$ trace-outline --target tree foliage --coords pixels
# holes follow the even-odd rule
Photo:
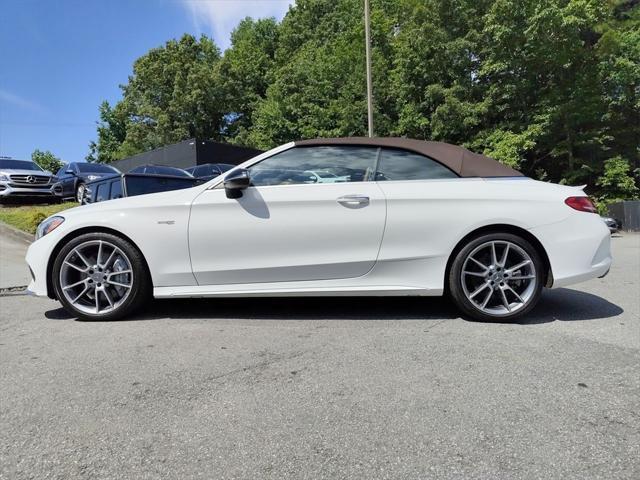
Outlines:
[[[63,162],[50,151],[42,151],[37,149],[32,152],[31,157],[32,161],[43,169],[52,173],[56,173],[63,165]]]
[[[640,0],[372,0],[372,37],[376,135],[404,136],[457,143],[487,154],[534,177],[566,183],[588,183],[597,195],[637,196],[637,189],[619,189],[607,180],[615,170],[616,185],[637,185],[640,163]],[[105,162],[192,136],[268,148],[293,139],[366,134],[366,109],[362,0],[298,0],[282,21],[244,19],[232,34],[231,46],[222,56],[210,38],[186,36],[154,49],[136,61],[120,102],[101,105],[97,144],[92,144],[90,158]]]
[[[124,98],[113,107],[104,101],[100,108],[100,121],[98,125],[98,142],[90,145],[91,152],[88,159],[103,162],[107,162],[192,137],[220,139],[225,114],[223,93],[220,88],[218,71],[220,53],[213,41],[203,36],[198,40],[190,35],[184,35],[181,39],[168,41],[163,47],[153,49],[135,61],[128,83],[121,86]]]

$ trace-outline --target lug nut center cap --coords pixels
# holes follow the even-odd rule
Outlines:
[[[104,275],[100,272],[95,271],[95,272],[90,275],[89,278],[90,278],[95,282],[102,280]]]

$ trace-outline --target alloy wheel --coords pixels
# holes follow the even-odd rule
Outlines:
[[[469,253],[464,261],[461,272],[461,282],[465,296],[474,307],[483,313],[494,316],[505,316],[510,315],[525,307],[535,294],[538,281],[534,263],[530,255],[522,248],[513,242],[502,240],[495,240],[481,244]]]
[[[62,263],[59,274],[60,288],[67,301],[80,311],[89,314],[105,314],[117,310],[126,300],[130,294],[133,286],[133,269],[130,260],[122,249],[107,241],[101,240],[90,240],[78,245],[68,252]]]
[[[76,199],[78,203],[83,203],[83,201],[85,193],[86,188],[84,184],[82,184],[78,186],[76,193]]]

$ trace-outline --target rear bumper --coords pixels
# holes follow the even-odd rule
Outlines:
[[[608,228],[597,215],[577,212],[561,222],[530,229],[532,234],[541,241],[548,255],[553,276],[553,283],[552,288],[559,288],[604,276],[608,273],[612,263],[612,258],[610,248],[611,236]]]

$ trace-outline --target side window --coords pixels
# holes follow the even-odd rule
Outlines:
[[[295,147],[268,158],[249,168],[252,185],[257,186],[350,182],[359,182],[373,179],[378,149],[374,147],[346,146],[319,146],[315,147]]]
[[[415,180],[456,178],[459,177],[452,171],[438,162],[420,154],[398,149],[388,149],[384,148],[381,152],[380,160],[376,174],[376,181]]]
[[[110,199],[113,199],[122,198],[123,194],[122,189],[122,180],[118,180],[111,183],[111,186]]]
[[[108,199],[109,183],[101,183],[103,184],[99,184],[97,189],[96,196],[96,202],[104,201]]]
[[[64,176],[66,171],[68,167],[65,165],[59,169],[55,175],[58,178],[60,178]]]

